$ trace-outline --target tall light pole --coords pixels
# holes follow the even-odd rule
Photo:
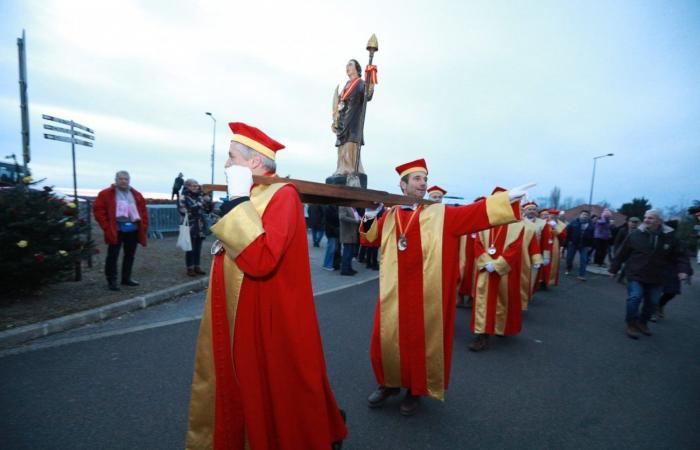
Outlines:
[[[597,160],[601,158],[614,156],[613,152],[607,154],[598,156],[593,158],[593,163],[594,161],[592,176],[590,192],[589,199],[589,208],[592,208],[592,201],[594,184],[596,167]]]
[[[212,143],[211,162],[211,184],[214,184],[214,174],[215,152],[215,147],[216,125],[216,120],[214,116],[213,116],[211,112],[206,112],[205,114],[209,116],[210,116],[213,121],[213,139]]]

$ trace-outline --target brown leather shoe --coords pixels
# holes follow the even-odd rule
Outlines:
[[[400,405],[400,411],[401,415],[406,416],[410,416],[414,415],[417,411],[419,406],[420,397],[412,395],[408,389]]]
[[[371,408],[376,408],[381,407],[390,396],[397,395],[400,393],[400,388],[390,388],[382,386],[379,386],[376,390],[371,393],[368,398],[368,406]]]
[[[200,266],[195,266],[194,269],[194,273],[200,275],[205,275],[206,273],[206,272],[202,270]]]
[[[645,323],[638,322],[636,325],[636,328],[643,334],[647,336],[652,336],[652,334],[648,327],[647,328],[647,324]]]
[[[187,274],[188,276],[192,276],[192,277],[196,275],[196,274],[193,268],[187,268]]]
[[[626,329],[626,333],[629,338],[637,340],[639,337],[638,331],[637,327],[633,324],[628,324],[627,328]]]
[[[485,350],[488,348],[488,335],[484,334],[479,334],[468,347],[470,351],[477,352]]]

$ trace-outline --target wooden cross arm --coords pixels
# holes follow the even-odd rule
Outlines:
[[[392,194],[382,191],[345,186],[320,183],[294,179],[264,176],[252,176],[255,184],[268,185],[276,183],[289,183],[294,184],[298,191],[302,203],[321,204],[332,204],[340,206],[349,206],[359,208],[374,208],[377,204],[382,203],[387,206],[400,205],[411,205],[417,202],[415,198],[401,195]],[[219,191],[224,192],[228,191],[226,185],[213,184],[204,184],[202,187],[205,192]],[[420,203],[431,204],[430,200],[421,200]]]

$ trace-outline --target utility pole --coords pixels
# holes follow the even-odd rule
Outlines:
[[[19,81],[20,103],[22,131],[22,151],[24,168],[24,172],[28,174],[27,166],[31,159],[30,150],[29,116],[28,109],[27,86],[27,78],[25,43],[26,44],[25,32],[23,29],[22,37],[17,39],[19,67]]]

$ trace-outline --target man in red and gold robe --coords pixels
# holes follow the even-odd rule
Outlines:
[[[192,387],[187,438],[187,449],[322,449],[337,448],[348,433],[327,378],[322,346],[315,310],[310,276],[308,246],[303,210],[295,187],[290,184],[252,185],[252,175],[275,175],[275,152],[285,147],[256,128],[240,123],[229,123],[233,136],[226,165],[229,200],[222,207],[223,218],[211,228],[218,239],[213,250],[218,249],[214,261],[198,340]]]
[[[559,219],[560,211],[553,209],[549,209],[545,218],[541,213],[540,217],[547,221],[550,227],[552,233],[551,264],[542,268],[542,280],[549,286],[557,286],[559,281],[559,272],[561,256],[561,243],[566,239],[566,224]]]
[[[444,195],[448,192],[446,190],[436,185],[434,185],[427,189],[428,198],[432,201],[438,203],[442,203]]]
[[[524,195],[524,187],[499,193],[475,204],[456,207],[447,207],[441,204],[415,204],[410,207],[394,206],[369,227],[361,226],[361,232],[369,242],[381,241],[380,289],[370,350],[373,368],[379,387],[368,397],[369,407],[381,407],[389,396],[399,394],[401,386],[408,390],[401,404],[401,414],[412,415],[417,411],[419,397],[428,395],[442,401],[449,382],[455,314],[455,291],[458,272],[458,243],[461,235],[517,220],[520,212],[517,200]],[[401,178],[400,185],[405,195],[414,197],[418,203],[425,195],[428,171],[425,161],[420,159],[395,168]]]
[[[475,240],[476,274],[470,329],[477,335],[468,349],[475,351],[480,351],[488,348],[488,335],[513,336],[521,332],[522,324],[521,295],[521,276],[523,261],[523,243],[526,225],[521,222],[517,222],[481,231]],[[530,259],[540,257],[537,253],[529,254]],[[493,194],[506,191],[498,187]],[[527,249],[536,252],[536,246]]]
[[[524,225],[523,236],[523,254],[521,272],[521,307],[523,311],[528,310],[528,304],[534,293],[534,286],[533,271],[536,273],[542,267],[543,259],[541,255],[541,251],[539,245],[539,241],[536,236],[536,231],[535,226],[529,221],[523,220],[520,222]]]
[[[537,203],[533,201],[529,201],[523,205],[523,212],[524,220],[528,220],[534,225],[543,260],[543,267],[549,265],[551,261],[552,233],[550,225],[544,220],[538,217],[538,207]],[[541,276],[542,270],[532,270],[533,290],[539,288],[546,289],[547,285],[543,283]]]

